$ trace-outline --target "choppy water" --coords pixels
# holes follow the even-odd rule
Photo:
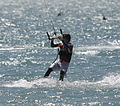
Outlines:
[[[71,106],[112,106],[120,106],[120,30],[119,26],[120,20],[120,4],[119,0],[65,0],[67,1],[61,0],[0,0],[0,66],[0,106],[9,106],[13,105],[18,106]],[[63,82],[58,81],[59,73],[52,73],[50,77],[45,79],[43,78],[44,74],[49,66],[54,60],[57,53],[57,49],[50,48],[50,43],[47,38],[46,31],[53,33],[53,26],[51,22],[52,21],[59,35],[59,29],[62,28],[64,32],[69,32],[72,36],[72,41],[71,41],[74,45],[73,57],[66,77]],[[103,14],[108,20],[102,20]],[[62,16],[57,16],[59,12]]]

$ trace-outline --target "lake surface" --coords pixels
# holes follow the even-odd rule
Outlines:
[[[0,106],[112,106],[120,106],[120,4],[119,0],[77,0],[10,0],[0,0],[0,67]],[[59,29],[61,28],[64,33],[70,33],[72,37],[71,42],[73,43],[74,47],[72,58],[67,74],[63,82],[59,81],[59,73],[53,73],[47,78],[42,78],[50,65],[55,59],[57,55],[57,48],[50,48],[50,42],[47,37],[46,32],[48,31],[51,37],[56,35],[52,35],[54,31],[53,26],[58,36],[60,33]],[[107,20],[103,20],[103,16],[105,16]],[[54,41],[59,43],[59,40]]]

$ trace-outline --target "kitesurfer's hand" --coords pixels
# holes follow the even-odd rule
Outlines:
[[[50,38],[50,40],[54,40],[56,38]]]
[[[62,36],[58,36],[58,38],[59,40],[63,40],[63,37]]]

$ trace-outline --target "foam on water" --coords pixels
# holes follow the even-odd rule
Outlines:
[[[22,79],[21,79],[17,81],[13,81],[9,83],[2,85],[5,87],[17,87],[30,88],[32,87],[32,84],[26,80]]]
[[[16,87],[20,88],[18,87],[26,88],[30,88],[41,87],[39,88],[44,87],[55,87],[70,88],[80,88],[82,89],[87,88],[85,89],[90,88],[102,88],[100,89],[105,88],[120,88],[120,74],[116,75],[111,75],[103,77],[103,79],[99,81],[94,82],[90,82],[87,80],[80,80],[71,82],[69,81],[63,81],[63,82],[56,80],[58,79],[48,78],[41,78],[36,80],[30,81],[24,80],[26,79],[21,79],[17,81],[13,81],[2,85],[4,87],[15,87],[16,89]]]
[[[115,87],[120,88],[120,74],[115,75],[113,74],[114,75],[105,76],[103,79],[103,80],[96,82],[101,84],[101,86],[105,86],[106,88],[106,86],[112,88],[110,87]]]
[[[17,81],[13,81],[9,83],[5,84],[2,85],[5,87],[17,87],[28,88],[39,87],[37,86],[42,87],[52,87],[56,86],[57,82],[57,80],[48,78],[40,78],[40,79],[32,81],[28,81],[24,79],[21,79]]]

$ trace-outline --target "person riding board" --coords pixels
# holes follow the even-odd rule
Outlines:
[[[60,49],[58,54],[59,56],[59,60],[58,58],[55,62],[54,61],[48,69],[44,76],[44,77],[48,77],[52,71],[60,71],[60,76],[59,80],[63,81],[64,77],[65,73],[66,74],[69,64],[71,60],[73,47],[72,43],[70,43],[71,37],[71,35],[69,34],[63,34],[63,36],[58,36],[57,38],[63,42],[61,43],[55,43],[54,45],[54,39],[56,38],[50,38],[51,42],[51,47],[59,47]]]

